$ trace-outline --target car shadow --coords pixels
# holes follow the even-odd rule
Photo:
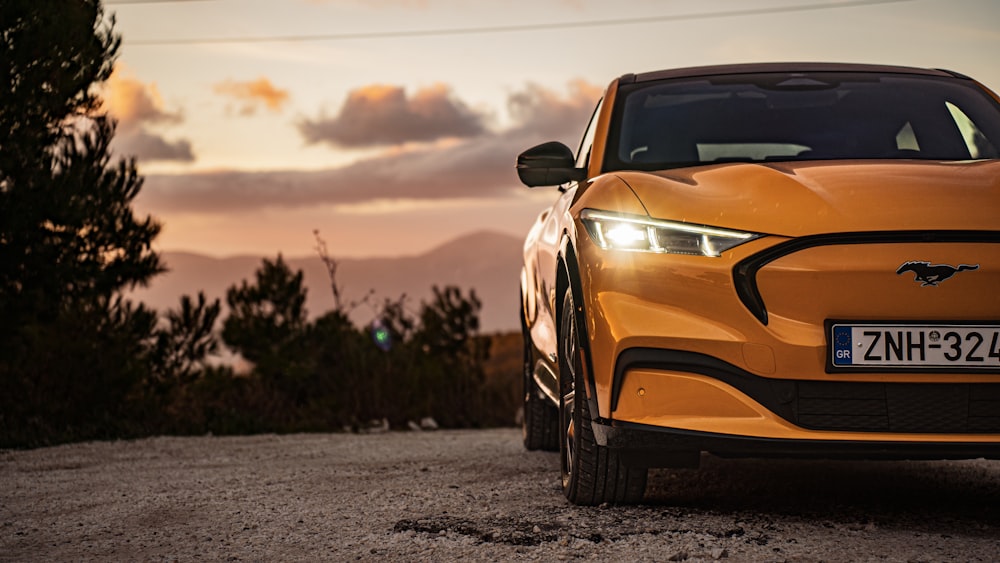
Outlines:
[[[865,523],[877,524],[879,528],[926,529],[939,532],[996,534],[995,526],[1000,525],[1000,461],[842,461],[742,459],[722,459],[706,455],[699,470],[651,469],[644,503],[648,506],[667,506],[695,512],[752,513],[756,516],[767,515],[856,526]]]

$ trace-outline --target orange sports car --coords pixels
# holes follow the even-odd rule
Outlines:
[[[527,186],[560,186],[557,201],[541,213],[525,241],[521,286],[524,341],[524,443],[528,449],[559,450],[564,493],[574,504],[627,503],[643,499],[648,467],[696,467],[704,451],[721,456],[905,459],[1000,458],[1000,99],[983,85],[956,72],[887,66],[806,63],[714,66],[625,75],[611,82],[595,110],[576,153],[559,142],[543,143],[517,156],[517,173]]]

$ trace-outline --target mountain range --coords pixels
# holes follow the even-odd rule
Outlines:
[[[393,258],[337,259],[334,250],[330,254],[337,264],[336,281],[341,290],[342,304],[358,303],[350,309],[350,318],[359,326],[366,326],[375,319],[384,300],[406,296],[406,309],[415,317],[419,311],[421,302],[431,300],[433,286],[458,286],[466,296],[473,288],[483,305],[480,313],[481,333],[518,331],[519,283],[522,240],[509,235],[484,231],[460,237],[420,255]],[[222,300],[225,318],[225,290],[246,280],[255,284],[255,273],[262,265],[263,256],[243,256],[216,258],[195,253],[164,251],[160,255],[169,271],[154,278],[148,287],[135,289],[131,297],[157,310],[177,309],[182,295],[196,296],[200,290],[211,300],[217,298]],[[302,270],[307,291],[306,307],[310,317],[315,318],[334,308],[334,299],[326,266],[318,255],[283,259],[292,271]]]

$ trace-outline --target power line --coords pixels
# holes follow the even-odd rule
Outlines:
[[[104,5],[126,5],[149,4],[172,3],[199,2],[215,1],[213,0],[105,0]]]
[[[334,33],[326,34],[215,38],[124,40],[130,45],[179,45],[294,42],[334,41],[360,39],[384,39],[524,32],[601,27],[722,18],[727,17],[753,16],[847,8],[906,2],[914,0],[855,0],[840,2],[738,10],[599,20],[461,28],[452,28],[421,30],[406,30],[378,32]],[[132,3],[163,1],[170,0],[136,0]]]

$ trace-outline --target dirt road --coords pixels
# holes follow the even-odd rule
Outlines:
[[[480,431],[397,432],[375,435],[330,434],[236,437],[155,438],[129,442],[87,443],[35,450],[0,452],[0,561],[124,560],[133,561],[348,561],[533,560],[668,561],[992,561],[1000,557],[1000,461],[844,463],[706,459],[701,471],[654,471],[644,506],[581,508],[568,505],[560,493],[557,455],[525,452],[516,429]]]

